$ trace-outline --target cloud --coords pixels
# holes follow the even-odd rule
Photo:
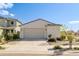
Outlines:
[[[0,3],[0,9],[5,9],[12,8],[14,4],[10,3]]]
[[[0,15],[9,15],[9,12],[6,10],[0,10]]]
[[[4,16],[8,15],[9,16],[13,16],[15,15],[6,10],[0,10],[0,15],[4,15]]]
[[[14,14],[9,11],[8,12],[8,8],[11,8],[15,5],[11,3],[0,3],[0,15],[3,16],[12,16],[13,18]]]
[[[15,16],[15,15],[11,13],[10,16]]]
[[[75,31],[79,30],[79,20],[72,20],[74,21],[70,21],[67,23],[65,24],[71,29],[69,30],[74,30]]]
[[[79,21],[69,21],[69,24],[79,24]]]

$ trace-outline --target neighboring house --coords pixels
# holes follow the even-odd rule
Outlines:
[[[52,23],[48,21],[42,19],[38,19],[24,24],[21,26],[20,38],[27,40],[30,39],[47,39],[48,37],[48,35],[52,34],[52,37],[55,38],[60,37],[61,33],[60,35],[60,26],[62,25],[58,24]]]
[[[7,18],[3,17],[0,16],[0,35],[2,35],[2,34],[7,32],[8,33],[18,33],[16,32],[20,31],[20,26],[22,23],[16,19],[11,18]]]

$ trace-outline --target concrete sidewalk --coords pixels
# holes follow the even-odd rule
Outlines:
[[[21,52],[12,51],[14,52],[10,51],[6,51],[4,52],[0,52],[0,56],[49,56],[48,52],[44,51],[28,51],[23,52],[19,51]]]

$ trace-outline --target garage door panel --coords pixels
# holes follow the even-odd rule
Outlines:
[[[34,28],[30,29],[32,28],[28,29],[26,29],[28,28],[24,29],[24,38],[28,39],[26,38],[33,39],[39,39],[37,38],[42,39],[46,36],[44,36],[45,34],[45,29],[35,29],[37,28],[33,29]]]

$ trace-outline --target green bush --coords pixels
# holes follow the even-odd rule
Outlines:
[[[16,34],[14,34],[13,37],[14,40],[19,39],[19,36]]]
[[[7,41],[11,39],[10,35],[6,33],[4,33],[3,36],[5,39]]]
[[[15,40],[21,38],[19,36],[19,32],[15,33],[17,34],[13,34],[13,39]]]
[[[11,35],[5,35],[4,38],[5,36],[6,41],[12,40],[13,38],[13,36]]]
[[[19,39],[19,32],[15,33],[14,34],[12,33],[7,34],[6,32],[4,35],[4,39],[5,37],[6,41]]]
[[[58,49],[63,49],[61,46],[57,45],[56,46],[55,45],[53,49],[55,50]]]

